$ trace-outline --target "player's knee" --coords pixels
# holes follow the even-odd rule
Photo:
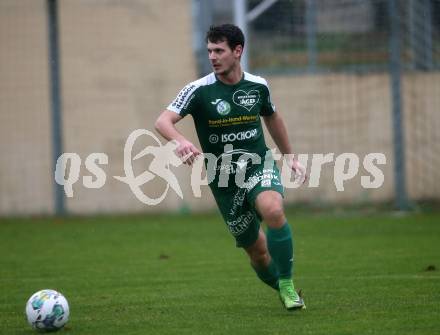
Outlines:
[[[265,208],[265,210],[261,213],[260,213],[263,218],[264,221],[269,225],[280,225],[284,223],[285,222],[285,218],[284,211],[281,205],[273,205],[273,206]]]
[[[284,211],[282,203],[282,199],[281,195],[275,192],[262,192],[257,198],[257,209],[259,213],[265,222],[270,226],[278,226],[282,225],[285,221]]]

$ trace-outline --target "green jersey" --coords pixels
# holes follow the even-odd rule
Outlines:
[[[193,117],[197,134],[204,153],[211,153],[218,157],[222,156],[228,151],[234,153],[255,153],[263,158],[267,150],[261,123],[260,116],[268,116],[275,112],[275,106],[271,103],[268,85],[264,78],[244,72],[242,79],[236,85],[228,85],[217,79],[214,72],[189,84],[182,89],[176,98],[167,108],[183,117],[189,114]],[[232,151],[224,149],[232,147]],[[233,160],[239,157],[234,155]],[[228,143],[230,146],[225,147]]]

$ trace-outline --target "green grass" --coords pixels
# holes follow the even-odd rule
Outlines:
[[[106,217],[55,219],[1,219],[0,224],[0,334],[34,334],[23,317],[25,304],[32,292],[45,288],[59,289],[68,299],[71,307],[71,319],[61,334],[296,334],[400,334],[440,334],[440,212],[399,216],[388,213],[371,214],[367,217],[354,214],[297,214],[289,210],[289,220],[294,228],[296,260],[295,265],[295,285],[304,289],[307,310],[290,313],[283,309],[275,293],[256,279],[243,252],[235,247],[222,222],[219,215]],[[437,270],[425,271],[432,264]]]

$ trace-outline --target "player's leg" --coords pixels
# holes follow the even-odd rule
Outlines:
[[[267,243],[270,254],[278,267],[281,279],[288,279],[292,277],[293,250],[292,243],[292,237],[290,227],[287,222],[284,212],[281,193],[271,190],[267,190],[258,194],[255,200],[255,206],[257,211],[267,226]]]
[[[275,265],[271,259],[267,247],[266,237],[263,231],[260,227],[260,221],[253,206],[246,200],[246,189],[238,189],[227,192],[218,192],[214,190],[213,194],[221,213],[230,232],[234,237],[236,242],[236,246],[244,249],[249,256],[251,264],[257,275],[263,282],[275,289],[278,290],[278,272]]]
[[[275,264],[270,256],[267,246],[267,242],[266,237],[261,227],[259,230],[258,237],[254,244],[248,247],[244,248],[250,259],[251,265],[255,271],[259,279],[274,289],[278,291],[278,283],[279,275],[278,270]]]
[[[282,197],[280,193],[272,190],[268,190],[260,193],[256,196],[255,205],[257,211],[268,227],[267,232],[267,244],[269,252],[279,272],[279,281],[280,297],[282,301],[287,309],[304,308],[304,303],[294,289],[292,278],[293,256],[293,246],[292,235],[290,227],[286,220],[283,207]]]

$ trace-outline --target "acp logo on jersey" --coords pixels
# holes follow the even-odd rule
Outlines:
[[[258,90],[251,90],[247,92],[243,90],[239,90],[233,93],[233,102],[237,105],[243,107],[248,111],[249,111],[258,103],[260,98],[260,94]]]
[[[224,116],[230,113],[231,109],[230,104],[226,101],[221,99],[217,99],[215,100],[210,103],[216,106],[216,110],[220,115]]]

